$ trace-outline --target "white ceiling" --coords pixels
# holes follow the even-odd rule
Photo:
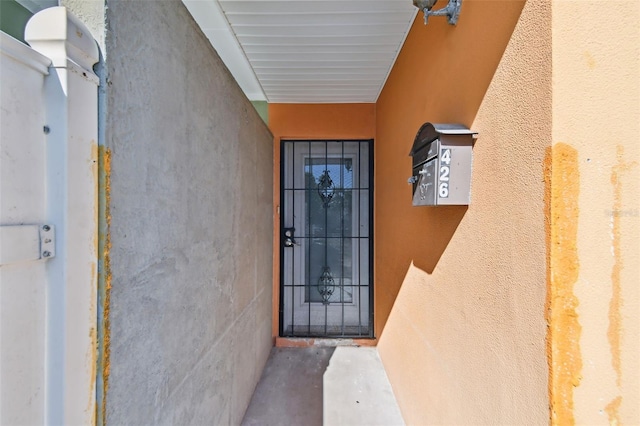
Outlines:
[[[182,0],[250,100],[264,100],[275,103],[371,103],[377,100],[417,12],[411,0]]]

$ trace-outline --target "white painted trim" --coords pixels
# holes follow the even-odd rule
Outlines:
[[[184,4],[202,30],[249,100],[254,101],[266,101],[267,99],[255,73],[233,31],[217,0],[183,0]]]
[[[27,66],[39,72],[44,75],[48,75],[49,73],[48,69],[52,62],[49,58],[37,52],[23,43],[3,32],[0,32],[0,54],[1,54]]]
[[[92,68],[99,58],[99,52],[97,44],[87,27],[77,18],[69,13],[65,7],[60,6],[42,10],[33,16],[28,22],[25,28],[25,39],[33,49],[52,59],[54,67],[67,67],[67,59],[77,64],[85,70],[92,73]]]

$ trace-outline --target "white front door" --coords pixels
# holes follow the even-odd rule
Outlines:
[[[281,334],[285,336],[371,336],[371,276],[370,272],[371,236],[370,141],[283,141],[282,176],[282,239]]]

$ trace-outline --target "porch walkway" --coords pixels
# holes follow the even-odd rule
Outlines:
[[[273,348],[243,421],[242,426],[318,426],[322,425],[339,426],[404,425],[401,415],[382,364],[375,348],[367,347],[340,346],[336,347],[314,346],[303,348]]]

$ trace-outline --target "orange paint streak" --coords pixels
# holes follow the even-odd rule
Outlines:
[[[543,162],[544,200],[544,225],[545,229],[546,265],[546,285],[545,308],[544,313],[547,327],[546,346],[546,357],[549,368],[548,375],[548,401],[552,401],[553,392],[552,359],[552,339],[550,326],[552,321],[551,310],[551,297],[552,293],[551,284],[551,195],[552,179],[552,147],[545,148],[545,156]],[[552,416],[551,403],[549,406],[550,412],[550,416]]]
[[[97,188],[99,179],[98,178],[98,169],[99,149],[97,144],[94,139],[91,142],[91,157],[90,164],[92,172],[93,180],[94,187]],[[99,228],[98,227],[98,191],[95,191],[94,195],[93,206],[93,214],[95,229]],[[93,236],[92,241],[92,245],[94,249],[94,253],[98,254],[98,233],[96,232]],[[92,276],[95,277],[96,276],[95,271],[92,271]]]
[[[612,245],[614,261],[611,274],[612,290],[612,294],[609,307],[609,325],[607,333],[611,354],[611,360],[613,368],[616,374],[616,383],[619,388],[621,384],[621,356],[620,352],[621,344],[621,307],[622,303],[621,296],[621,285],[620,278],[622,266],[622,262],[620,246],[620,217],[616,212],[622,208],[621,193],[622,195],[620,178],[622,155],[623,150],[621,146],[618,146],[618,165],[613,167],[611,178],[613,189],[614,200],[612,212]]]
[[[97,330],[93,326],[90,330],[90,337],[92,349],[89,355],[90,356],[89,363],[91,371],[90,375],[91,379],[91,385],[90,387],[91,391],[95,393],[96,376],[97,364]],[[94,425],[96,424],[96,411],[94,405],[95,400],[93,397],[89,397],[89,402],[87,409],[91,414],[91,424]],[[94,312],[96,310],[91,310]]]
[[[110,200],[111,151],[103,147],[100,147],[100,158],[102,169],[104,173],[105,211],[106,230],[104,234],[104,244],[103,244],[104,286],[105,291],[103,301],[103,318],[102,349],[103,353],[102,372],[103,388],[102,397],[101,424],[106,424],[106,404],[110,370],[110,297],[112,277],[110,263],[110,257],[111,243],[109,230],[111,225]]]
[[[97,330],[93,327],[90,331],[91,348],[89,364],[91,369],[90,375],[91,379],[90,390],[95,394],[97,374],[98,348]],[[98,188],[99,182],[98,173],[99,147],[95,140],[91,140],[91,157],[90,164],[92,173],[94,188]],[[93,208],[94,229],[98,230],[98,191],[94,191]],[[96,410],[94,406],[95,400],[92,395],[89,399],[90,403],[86,410],[91,411],[91,424],[96,425]],[[93,285],[97,286],[97,263],[91,263],[91,275]],[[95,232],[92,237],[93,254],[98,255],[98,232]],[[96,299],[92,300],[91,312],[94,317],[97,315]]]
[[[579,265],[576,242],[577,236],[579,184],[578,151],[566,144],[558,143],[552,148],[550,202],[550,297],[548,319],[549,323],[548,340],[551,351],[550,378],[551,396],[551,424],[556,425],[573,425],[575,421],[573,410],[573,389],[580,385],[582,364],[579,342],[581,330],[576,309],[579,301],[572,290],[578,278]]]
[[[611,274],[612,288],[612,294],[609,309],[609,325],[607,335],[610,347],[613,368],[616,373],[616,384],[620,389],[622,377],[621,356],[621,330],[622,318],[621,311],[623,302],[622,297],[621,274],[623,267],[622,257],[620,244],[621,240],[621,213],[623,208],[622,197],[622,175],[627,171],[638,165],[638,162],[624,163],[624,147],[619,145],[617,148],[617,164],[612,168],[611,181],[613,188],[612,231],[612,245],[614,261]]]
[[[613,400],[604,408],[607,413],[610,426],[613,426],[621,425],[621,421],[619,415],[619,409],[622,401],[622,397],[618,396]]]

